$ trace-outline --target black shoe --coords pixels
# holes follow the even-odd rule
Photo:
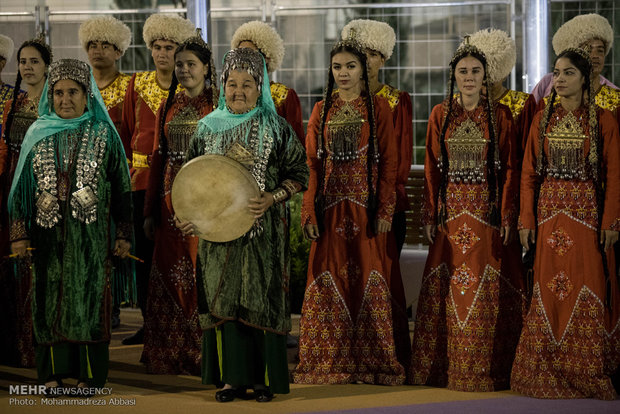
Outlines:
[[[267,389],[256,389],[254,392],[255,398],[257,402],[267,402],[271,401],[274,397],[274,394],[272,393]]]
[[[122,340],[122,344],[125,345],[143,344],[144,328],[141,328],[132,335],[127,337]]]
[[[287,334],[286,341],[287,348],[294,348],[298,346],[298,342],[297,338],[289,334]]]
[[[216,401],[224,403],[233,401],[237,395],[237,390],[233,389],[234,388],[230,388],[228,389],[224,389],[216,392],[215,397]]]

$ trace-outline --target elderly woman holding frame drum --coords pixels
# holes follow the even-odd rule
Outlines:
[[[234,160],[253,177],[259,189],[244,207],[252,216],[251,228],[240,237],[224,242],[199,240],[197,266],[198,300],[200,322],[203,329],[203,382],[224,387],[216,393],[216,401],[226,402],[246,397],[245,389],[253,387],[255,399],[259,402],[271,401],[274,393],[289,393],[286,345],[286,333],[291,329],[288,295],[288,229],[285,222],[285,200],[307,186],[308,174],[305,153],[289,124],[277,114],[270,94],[269,81],[262,56],[252,49],[235,49],[228,52],[224,59],[220,96],[218,108],[201,120],[189,147],[187,170],[198,162],[195,158],[204,154],[218,165],[231,164]],[[175,204],[179,229],[209,239],[208,231],[197,227],[198,221],[184,216]],[[212,195],[201,210],[208,211],[220,202],[222,197]],[[211,240],[226,240],[225,230]],[[221,225],[221,211],[214,219],[216,227]],[[231,187],[228,192],[234,197],[239,188]],[[226,156],[227,162],[216,156]],[[173,186],[173,204],[176,192]],[[181,179],[183,169],[176,178]]]

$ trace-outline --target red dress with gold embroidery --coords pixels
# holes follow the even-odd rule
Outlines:
[[[610,280],[611,307],[606,306],[606,286],[602,256],[599,249],[598,221],[600,213],[589,163],[592,146],[587,110],[583,106],[569,113],[560,105],[556,105],[548,126],[544,146],[547,162],[547,169],[540,178],[535,170],[539,151],[539,126],[543,111],[535,116],[526,150],[521,181],[521,204],[520,227],[536,231],[536,255],[534,265],[534,288],[532,302],[524,324],[512,372],[511,386],[513,390],[536,398],[585,398],[614,399],[616,395],[609,376],[617,368],[620,361],[620,299],[612,249],[606,251]],[[616,122],[609,111],[598,109],[599,134],[598,139],[602,140],[601,175],[606,178],[601,228],[619,231],[620,226],[620,139]],[[535,193],[537,180],[541,183],[537,203]],[[558,173],[565,163],[569,170]]]
[[[148,372],[156,374],[179,374],[200,375],[202,331],[198,319],[197,290],[195,273],[198,237],[184,236],[175,224],[171,198],[172,183],[184,162],[189,142],[197,125],[198,120],[210,113],[213,108],[211,88],[206,88],[198,97],[190,98],[183,92],[177,93],[166,117],[166,146],[160,145],[160,136],[158,128],[155,138],[149,185],[146,193],[144,217],[154,217],[156,223],[154,251],[150,277],[148,283],[147,304],[144,323],[144,347],[141,361],[146,363]],[[165,105],[164,100],[158,112],[156,125],[160,125]]]
[[[283,84],[275,82],[270,82],[270,90],[278,115],[286,119],[289,124],[291,125],[302,145],[305,145],[305,136],[302,118],[301,107],[299,98],[294,89],[288,87]]]
[[[0,142],[0,294],[0,313],[3,319],[0,325],[0,346],[2,354],[0,358],[0,363],[19,366],[30,367],[35,366],[35,346],[33,338],[33,327],[31,307],[32,303],[31,265],[30,260],[7,258],[11,254],[10,247],[10,231],[7,201],[18,160],[22,141],[28,128],[38,118],[38,98],[34,101],[29,99],[25,93],[20,93],[14,109],[14,116],[10,136],[5,135],[7,129],[3,129],[3,136]],[[9,99],[5,104],[2,123],[5,127],[13,100]]]
[[[386,99],[392,112],[394,124],[394,137],[398,152],[398,161],[396,181],[396,201],[394,221],[390,233],[397,245],[395,250],[396,255],[391,258],[393,262],[391,277],[390,290],[393,300],[393,307],[392,312],[395,343],[398,361],[407,369],[409,365],[411,356],[411,342],[409,330],[409,318],[407,312],[407,307],[399,260],[401,248],[407,231],[406,224],[405,211],[412,210],[405,189],[411,168],[413,149],[413,132],[411,99],[408,93],[397,89],[389,85],[383,85],[376,95]]]
[[[507,388],[509,384],[510,370],[520,330],[523,301],[521,272],[507,272],[501,267],[502,245],[499,229],[490,224],[489,188],[487,182],[486,154],[489,149],[489,123],[485,99],[481,98],[479,105],[472,111],[464,110],[454,98],[450,122],[445,136],[449,167],[446,200],[446,222],[444,228],[438,227],[434,241],[430,246],[423,278],[416,317],[410,376],[411,383],[439,386],[461,391],[492,391]],[[515,168],[516,160],[515,138],[509,108],[496,103],[494,110],[497,128],[496,144],[501,164],[498,181],[501,188],[501,226],[516,224],[514,194],[518,188],[518,172]],[[425,158],[424,225],[436,225],[440,204],[439,193],[441,174],[439,169],[441,129],[446,115],[448,102],[433,107],[428,126]],[[473,180],[458,179],[472,172]]]
[[[319,239],[312,243],[309,260],[307,285],[300,323],[300,361],[293,376],[296,383],[339,384],[362,381],[367,383],[397,385],[405,381],[405,370],[396,358],[392,326],[390,287],[391,260],[388,255],[387,233],[375,234],[370,231],[367,208],[369,190],[367,179],[367,154],[369,139],[369,127],[365,96],[346,103],[334,94],[324,133],[327,151],[322,158],[317,158],[317,138],[323,101],[315,105],[310,119],[306,143],[310,173],[309,188],[304,194],[302,210],[302,225],[317,223],[314,201],[317,191],[324,192],[323,223]],[[398,156],[393,133],[393,118],[387,102],[382,98],[374,97],[379,162],[374,164],[373,186],[378,186],[378,218],[391,221],[395,204],[395,181]],[[334,156],[335,134],[329,123],[333,119],[343,121],[345,113],[358,120],[363,119],[354,135],[339,134],[353,146],[355,155],[347,160],[336,160]],[[348,124],[346,119],[339,125]]]

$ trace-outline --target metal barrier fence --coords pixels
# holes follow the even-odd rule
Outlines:
[[[232,35],[238,26],[250,20],[268,21],[281,33],[287,49],[281,69],[274,74],[275,79],[295,89],[301,99],[304,121],[308,119],[315,103],[321,99],[326,80],[329,50],[339,37],[341,28],[349,21],[356,18],[368,18],[384,21],[395,27],[397,42],[393,55],[380,75],[383,81],[409,93],[413,102],[414,134],[414,165],[423,163],[426,126],[431,109],[445,97],[448,81],[447,65],[462,36],[485,27],[493,27],[505,30],[515,39],[517,46],[517,64],[509,79],[510,87],[519,90],[525,89],[523,77],[526,63],[524,56],[526,30],[521,7],[526,0],[474,0],[441,2],[410,3],[322,4],[318,2],[297,2],[282,0],[258,0],[240,7],[222,7],[226,2],[212,0],[210,39],[218,69],[222,57],[229,48]],[[68,11],[37,8],[32,12],[0,13],[3,33],[12,37],[17,45],[34,36],[39,27],[46,29],[56,58],[71,57],[86,60],[86,54],[79,45],[77,33],[80,22],[94,15],[109,14],[127,22],[134,34],[134,41],[120,63],[120,70],[130,73],[154,68],[148,51],[142,41],[142,23],[153,12],[179,13],[184,16],[187,9],[75,10]],[[620,5],[605,1],[548,0],[550,6],[551,30],[555,32],[561,23],[579,13],[596,12],[608,18],[613,25],[620,25]],[[604,75],[614,82],[620,82],[620,65],[615,57],[620,55],[620,33],[618,31],[614,48],[608,57]],[[3,72],[3,79],[9,81],[15,77],[16,65],[14,60]]]

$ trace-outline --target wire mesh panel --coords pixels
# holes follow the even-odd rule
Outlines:
[[[606,18],[614,29],[614,40],[612,48],[606,58],[602,75],[616,85],[620,85],[620,31],[616,28],[620,28],[620,1],[586,1],[564,0],[550,0],[551,18],[551,23],[552,35],[565,22],[578,15],[592,13],[596,13]],[[550,56],[552,61],[555,56]]]
[[[410,93],[413,105],[414,139],[414,164],[423,164],[426,127],[432,107],[443,100],[447,92],[448,78],[448,64],[454,51],[465,34],[475,32],[481,28],[492,27],[510,32],[510,1],[493,2],[463,2],[414,4],[356,4],[352,7],[325,4],[316,6],[292,7],[281,6],[276,12],[275,25],[285,41],[286,54],[282,67],[276,75],[278,80],[295,89],[301,99],[304,121],[308,119],[315,103],[322,98],[323,89],[326,84],[329,50],[339,38],[342,27],[351,20],[359,18],[383,21],[391,25],[396,33],[397,42],[392,56],[386,63],[379,80]]]

